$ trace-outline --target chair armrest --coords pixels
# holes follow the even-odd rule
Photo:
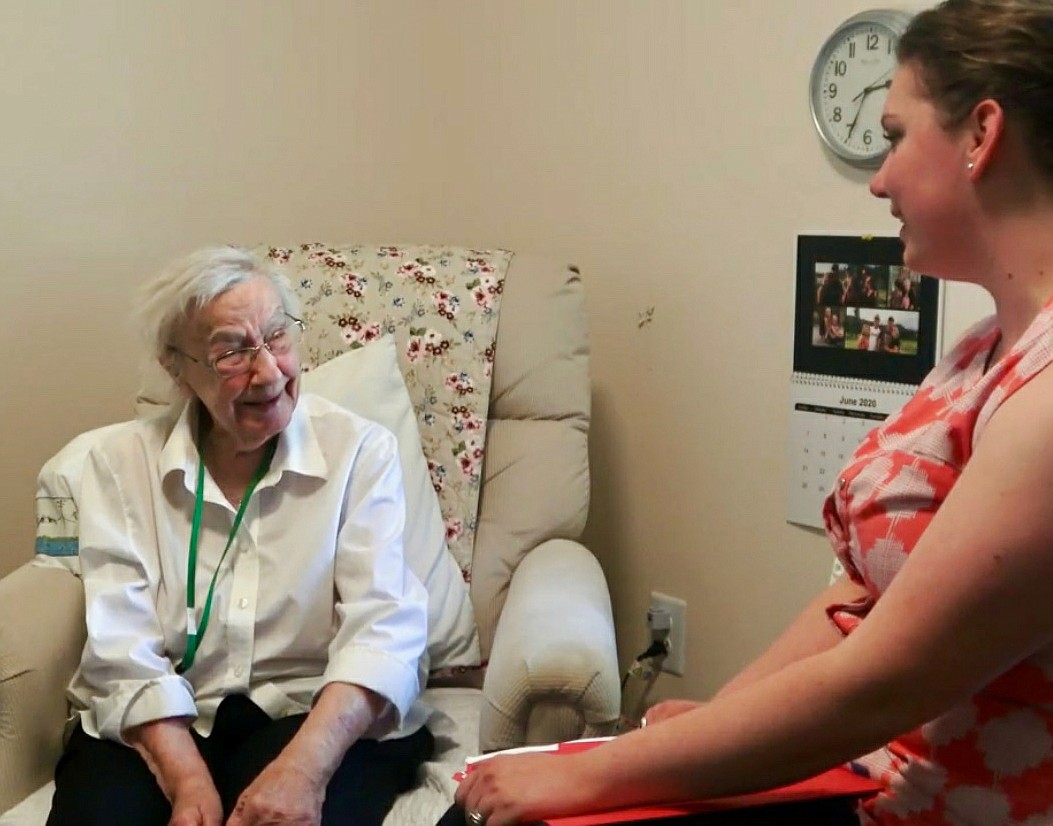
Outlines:
[[[67,569],[45,567],[29,562],[0,580],[0,812],[5,811],[50,780],[62,748],[64,729],[68,714],[66,688],[80,659],[85,639],[84,600],[82,582]]]
[[[620,711],[620,689],[613,618],[607,584],[596,558],[578,542],[560,539],[546,541],[525,556],[515,572],[497,627],[483,689],[483,701],[480,719],[480,750],[485,751],[613,733]]]

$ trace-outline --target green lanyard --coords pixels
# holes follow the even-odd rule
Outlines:
[[[186,608],[187,612],[187,644],[184,657],[176,668],[176,674],[184,674],[193,664],[198,646],[207,629],[215,585],[220,569],[239,528],[249,501],[256,487],[269,468],[277,447],[277,439],[272,439],[246,490],[239,507],[224,550],[211,580],[199,625],[196,620],[196,573],[197,549],[203,505],[204,468],[203,450],[199,449],[199,465],[197,477],[196,499],[189,547]]]

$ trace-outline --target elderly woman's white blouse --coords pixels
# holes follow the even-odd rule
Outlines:
[[[389,700],[399,714],[394,734],[408,734],[424,723],[425,709],[415,702],[422,684],[421,659],[426,640],[426,593],[403,560],[404,498],[396,439],[387,429],[307,393],[300,398],[269,469],[255,490],[217,579],[208,626],[191,669],[179,676],[174,671],[186,647],[186,578],[198,459],[192,428],[194,404],[186,405],[180,414],[154,418],[119,432],[92,450],[85,467],[80,503],[80,547],[87,606],[87,643],[69,691],[87,734],[117,740],[131,726],[163,718],[189,715],[197,732],[208,735],[219,703],[226,694],[244,693],[274,718],[308,711],[314,696],[329,682],[341,681],[369,688]],[[237,513],[206,472],[196,578],[198,617]]]

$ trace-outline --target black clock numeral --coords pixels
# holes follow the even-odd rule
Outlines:
[[[839,60],[834,63],[833,67],[835,76],[845,76],[847,73],[847,62],[844,60]]]
[[[866,40],[866,49],[869,51],[874,51],[878,49],[880,39],[878,35],[872,33],[867,35]]]
[[[871,129],[868,129],[863,132],[862,139],[864,145],[868,147],[870,146],[873,140],[873,134]]]
[[[832,99],[837,97],[838,91],[838,87],[836,83],[830,83],[827,87],[827,91],[828,97]]]
[[[855,40],[851,40],[848,45],[849,45],[849,55],[848,55],[850,59],[855,57],[856,49],[856,45]]]
[[[838,106],[834,108],[832,115],[832,121],[839,124],[842,120],[842,108]]]

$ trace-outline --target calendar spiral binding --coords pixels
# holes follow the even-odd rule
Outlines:
[[[796,371],[792,373],[791,381],[794,385],[840,390],[884,394],[900,395],[908,397],[912,396],[917,392],[919,385],[874,380],[832,376],[819,374]]]

